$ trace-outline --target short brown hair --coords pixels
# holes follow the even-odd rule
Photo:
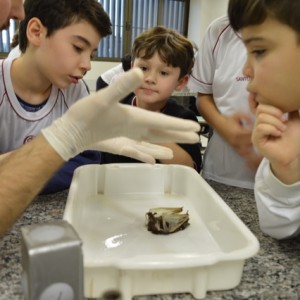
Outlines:
[[[192,68],[194,64],[194,51],[192,42],[176,31],[162,26],[157,26],[152,28],[141,33],[135,40],[132,49],[132,61],[137,58],[149,59],[157,52],[160,57],[165,63],[174,67],[180,67],[180,78],[186,75],[191,73]]]

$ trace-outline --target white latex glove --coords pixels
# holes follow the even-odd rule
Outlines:
[[[118,137],[107,140],[98,143],[88,148],[91,150],[97,150],[114,154],[126,156],[146,163],[154,164],[156,161],[156,159],[173,159],[173,154],[172,150],[166,147],[161,146],[145,142],[141,142],[137,141],[124,137]]]
[[[49,143],[62,158],[66,161],[98,142],[115,137],[123,136],[142,141],[151,142],[166,142],[189,143],[195,143],[199,141],[199,137],[197,133],[200,129],[200,125],[196,122],[177,118],[135,107],[119,103],[118,101],[126,96],[136,88],[142,82],[143,74],[140,69],[134,68],[127,72],[112,84],[105,88],[76,102],[64,115],[56,120],[48,127],[41,131]]]

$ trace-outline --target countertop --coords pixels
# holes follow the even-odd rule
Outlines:
[[[264,300],[296,300],[300,299],[300,236],[292,239],[279,241],[273,239],[263,234],[259,229],[258,220],[254,199],[253,191],[224,185],[213,182],[208,182],[214,189],[256,236],[260,243],[260,249],[258,255],[246,260],[242,277],[241,282],[237,287],[231,290],[223,291],[208,292],[205,299],[214,300],[226,299],[227,300],[257,299]],[[61,219],[67,199],[68,191],[65,191],[50,195],[38,196],[28,208],[20,219],[0,241],[0,300],[8,300],[23,299],[20,280],[21,268],[20,241],[20,227],[29,224],[45,222],[55,219]],[[134,297],[134,300],[193,300],[194,298],[189,294],[175,294],[171,295],[157,295],[138,297]]]

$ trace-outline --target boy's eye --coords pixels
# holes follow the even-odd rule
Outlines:
[[[161,70],[161,75],[164,76],[168,76],[170,74],[168,72],[162,71]]]
[[[76,52],[81,53],[83,50],[81,47],[74,45],[73,44],[73,48],[74,48]]]
[[[140,68],[144,73],[147,69],[147,67],[141,66],[140,65]]]
[[[254,56],[258,58],[259,57],[263,56],[265,54],[266,50],[264,49],[255,49],[250,52],[254,55]]]

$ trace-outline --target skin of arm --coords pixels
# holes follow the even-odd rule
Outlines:
[[[256,120],[252,136],[253,143],[263,156],[269,160],[271,169],[274,175],[283,183],[289,185],[300,181],[300,119],[298,111],[289,113],[287,117],[278,109],[269,105],[259,104],[256,109]]]
[[[4,153],[0,155],[0,165],[2,161],[3,160],[9,156],[12,152],[6,152],[8,153]]]
[[[225,116],[221,114],[217,107],[211,94],[202,94],[198,93],[196,104],[198,110],[206,121],[218,132],[218,134],[242,156],[244,157],[249,167],[256,170],[262,158],[261,156],[254,153],[252,147],[251,135],[252,131],[252,121],[250,115],[242,112],[238,112],[230,116]],[[247,126],[243,125],[247,123]]]
[[[2,199],[0,209],[0,236],[3,236],[7,229],[12,226],[14,222],[18,219],[26,208],[51,177],[65,162],[53,149],[42,135],[39,135],[29,143],[8,155],[4,155],[0,162],[0,199]]]
[[[176,164],[185,165],[194,168],[194,163],[192,158],[185,150],[175,143],[165,143],[160,145],[163,146],[167,147],[173,151],[173,158],[171,159],[159,159],[160,163],[165,164]]]

